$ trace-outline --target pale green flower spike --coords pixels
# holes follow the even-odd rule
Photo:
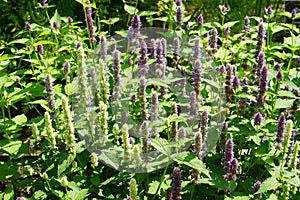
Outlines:
[[[299,142],[297,141],[296,140],[294,148],[293,155],[291,162],[290,167],[291,168],[296,171],[297,169],[297,162],[298,156],[299,146]]]
[[[108,127],[107,118],[108,120],[107,106],[104,102],[100,101],[99,104],[99,122],[100,130],[99,128],[100,134],[100,135],[105,137],[104,141],[105,140],[106,142],[106,138],[108,134]]]
[[[65,120],[66,126],[66,130],[64,134],[65,142],[66,143],[66,147],[71,150],[72,153],[74,150],[75,140],[76,140],[75,136],[74,132],[75,133],[74,127],[72,121],[72,117],[71,112],[69,108],[68,102],[68,98],[64,96],[62,98],[62,105],[64,117],[66,121]]]
[[[132,199],[133,200],[139,200],[138,194],[138,190],[136,182],[137,181],[133,178],[131,178],[130,183],[129,192],[130,196]]]
[[[125,124],[122,126],[122,130],[121,131],[122,133],[123,147],[126,152],[130,147],[129,139],[128,126],[129,125]]]
[[[39,137],[40,133],[36,124],[34,122],[32,125],[32,133],[34,138],[34,142],[37,142],[41,139]]]
[[[45,116],[44,114],[45,120],[45,125],[47,137],[48,142],[49,141],[51,148],[51,149],[55,149],[56,148],[56,144],[55,137],[52,125],[50,116],[49,112],[45,112]]]
[[[96,153],[93,152],[91,155],[91,160],[92,166],[91,164],[92,168],[96,168],[98,165],[98,158],[96,154]]]
[[[114,124],[113,127],[112,131],[113,133],[116,144],[117,145],[119,145],[119,132],[120,132],[118,124]]]
[[[108,103],[110,96],[109,87],[110,87],[108,75],[108,70],[106,64],[103,59],[100,59],[99,64],[99,78],[98,78],[100,81],[99,98],[101,102],[102,100],[105,104]]]

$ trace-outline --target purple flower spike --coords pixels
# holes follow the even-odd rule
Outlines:
[[[178,25],[182,25],[183,23],[183,11],[182,7],[178,7],[176,17],[177,23]]]
[[[73,20],[69,15],[68,17],[68,23],[72,23],[73,21]]]
[[[214,28],[211,30],[211,34],[209,42],[210,48],[213,50],[209,51],[212,53],[210,54],[215,54],[217,51],[217,46],[218,36],[218,32],[216,28]]]
[[[27,32],[30,32],[31,30],[31,26],[29,22],[25,22],[25,28]]]
[[[233,79],[232,84],[233,88],[235,89],[239,88],[241,84],[240,85],[240,81],[238,77],[239,76],[235,76]]]
[[[262,106],[264,105],[265,97],[265,92],[267,91],[268,87],[268,69],[266,65],[265,64],[263,68],[262,68],[260,77],[259,82],[258,95],[256,99],[257,103],[258,106]]]
[[[67,60],[64,65],[64,67],[63,71],[66,76],[70,73],[70,64]]]
[[[279,81],[283,81],[284,80],[284,76],[282,72],[280,71],[279,70],[276,76],[277,80]]]
[[[284,134],[286,126],[286,120],[284,114],[281,114],[281,115],[278,120],[277,128],[276,137],[275,141],[277,144],[276,149],[281,150],[282,148],[282,143],[284,140]]]
[[[273,11],[271,7],[269,6],[267,9],[267,14],[270,15],[274,12]]]
[[[140,51],[140,57],[138,59],[138,72],[139,76],[142,76],[147,74],[149,70],[148,59],[148,54],[147,56],[148,51],[147,49],[147,45],[145,41],[146,40],[142,40],[141,42]]]
[[[196,93],[195,91],[191,91],[190,94],[190,114],[189,118],[192,120],[196,118],[198,116],[198,112],[197,103]]]
[[[60,28],[59,22],[53,22],[53,28],[58,29]]]
[[[91,37],[91,42],[94,43],[96,42],[96,38],[95,38],[96,36],[94,28],[94,26],[93,21],[94,23],[92,16],[92,8],[90,6],[90,0],[88,0],[87,3],[86,12],[88,24],[89,33],[90,39]]]
[[[254,125],[259,126],[261,125],[263,118],[261,113],[259,112],[255,114],[254,117]]]
[[[228,40],[230,36],[230,30],[231,32],[230,27],[225,27],[224,32],[225,39]]]
[[[132,19],[131,21],[132,25],[132,28],[136,29],[140,29],[141,27],[141,23],[139,15],[135,14]]]
[[[281,69],[281,65],[278,63],[277,62],[274,66],[275,71],[276,70],[280,70]]]
[[[226,14],[228,11],[227,7],[223,6],[222,6],[221,10],[223,14]]]
[[[182,0],[176,0],[176,4],[177,6],[181,6],[182,4]]]
[[[255,192],[256,192],[260,189],[261,185],[261,182],[259,181],[257,181],[252,187],[254,191]],[[262,198],[262,194],[259,194],[255,195],[256,198],[261,199]]]
[[[246,16],[244,19],[244,30],[243,30],[246,35],[248,35],[250,32],[250,20],[249,16]]]
[[[51,75],[47,74],[45,78],[45,84],[46,96],[48,103],[49,107],[54,111],[56,108],[56,104],[54,96],[54,91]]]
[[[297,13],[296,10],[297,9],[293,9],[291,13],[292,18],[295,18]]]
[[[203,24],[203,15],[201,13],[198,17],[198,26],[202,26]]]
[[[255,57],[257,57],[259,53],[263,51],[263,45],[265,37],[265,31],[263,22],[262,19],[258,26],[257,44],[256,47]]]
[[[173,55],[173,59],[175,62],[176,64],[180,59],[180,41],[178,37],[175,37],[174,40]]]
[[[234,159],[231,161],[231,168],[230,173],[231,171],[232,180],[236,181],[236,177],[237,179],[236,175],[238,174],[238,170],[239,164],[237,159],[236,158],[232,158]]]
[[[44,54],[44,49],[42,44],[41,44],[37,46],[37,50],[40,55],[43,56]]]
[[[181,200],[182,198],[180,193],[181,191],[181,176],[180,169],[179,167],[175,167],[173,171],[173,199],[176,200]]]

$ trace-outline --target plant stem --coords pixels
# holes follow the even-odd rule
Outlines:
[[[166,166],[164,170],[163,175],[162,174],[161,179],[157,189],[152,199],[150,200],[154,200],[154,199],[157,195],[157,194],[159,191],[162,183],[165,178],[166,173],[168,168],[168,166]]]

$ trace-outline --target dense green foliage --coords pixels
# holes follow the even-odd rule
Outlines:
[[[252,1],[247,8],[240,9],[233,1],[214,1],[184,1],[182,5],[170,0],[120,1],[114,0],[96,1],[89,4],[82,0],[53,1],[12,1],[0,2],[4,14],[0,18],[1,23],[0,95],[0,198],[5,200],[18,198],[41,199],[131,199],[170,199],[170,191],[175,199],[231,199],[300,199],[299,143],[300,119],[299,101],[300,79],[299,71],[300,65],[300,39],[299,28],[293,22],[300,17],[300,13],[282,12],[280,1]],[[76,113],[81,109],[85,110],[90,102],[83,91],[93,87],[92,69],[96,71],[98,87],[94,101],[97,120],[93,125],[105,133],[105,139],[116,145],[118,149],[133,157],[154,149],[174,161],[162,169],[140,173],[116,170],[104,164],[95,152],[91,152],[79,129],[83,127],[78,117],[87,117],[86,112]],[[182,44],[180,55],[174,54],[175,45],[169,40],[166,56],[162,56],[165,61],[147,54],[147,59],[141,60],[144,50],[142,45],[137,47],[137,52],[122,51],[118,60],[117,50],[111,51],[114,45],[108,38],[117,34],[127,37],[128,28],[136,28],[133,19],[137,14],[141,17],[142,27],[161,27],[173,33]],[[154,92],[158,94],[157,100],[163,116],[158,123],[160,136],[151,138],[151,147],[146,145],[148,136],[132,139],[127,130],[131,124],[117,126],[117,117],[112,109],[129,100],[128,115],[147,132],[147,115],[142,112],[153,107]],[[179,133],[184,124],[190,125],[190,118],[179,109],[189,104],[192,110],[193,101],[180,105],[174,91],[165,92],[167,87],[178,80],[169,74],[179,71],[193,90],[197,103],[194,127],[198,127],[196,132],[190,131],[189,138],[182,137],[178,142]],[[222,101],[212,96],[218,92],[226,100],[219,108],[224,118],[219,125],[222,129],[215,145],[207,153],[204,147],[213,124],[214,104]],[[137,71],[145,60],[151,63],[166,64],[165,69],[170,73],[160,80],[148,78],[147,86],[142,89],[143,76],[139,78]],[[196,58],[197,40],[199,48],[215,64],[208,67],[203,63],[203,78]],[[125,96],[126,91],[118,95],[119,77],[124,81],[124,90],[130,88],[137,97]],[[108,55],[103,57],[104,38],[107,38]],[[217,80],[208,80],[209,72],[219,73]],[[94,30],[90,25],[89,9],[92,9]],[[284,16],[293,19],[291,24],[284,23]],[[75,100],[84,104],[83,108],[76,107]],[[244,21],[246,15],[250,15],[248,27]],[[198,23],[200,13],[204,18],[204,23]],[[87,130],[87,137],[91,137],[93,128]],[[182,6],[184,10],[182,20],[179,11]],[[194,51],[193,59],[186,55]],[[187,47],[182,45],[188,37]],[[110,160],[112,166],[119,163]],[[266,9],[271,4],[274,10]],[[74,98],[74,94],[79,94],[79,99]],[[190,146],[182,148],[188,141]]]

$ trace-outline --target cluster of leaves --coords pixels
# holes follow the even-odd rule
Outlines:
[[[227,102],[226,121],[229,127],[224,129],[218,145],[201,160],[194,155],[192,146],[172,158],[175,162],[164,169],[148,173],[132,174],[115,170],[98,162],[97,157],[85,149],[84,143],[76,132],[77,140],[71,153],[67,146],[64,135],[67,123],[63,112],[62,101],[66,96],[71,103],[73,94],[77,92],[75,79],[80,64],[76,47],[82,45],[87,57],[93,54],[96,45],[91,43],[87,31],[80,26],[83,22],[73,22],[66,16],[60,16],[57,12],[50,18],[45,7],[44,11],[47,19],[47,25],[32,23],[30,29],[19,32],[19,38],[6,44],[5,48],[7,52],[0,57],[0,101],[1,111],[0,127],[1,133],[0,150],[1,154],[0,179],[0,198],[11,199],[19,197],[34,199],[83,199],[87,198],[108,199],[125,199],[129,194],[133,198],[133,191],[129,189],[129,182],[134,185],[133,176],[138,184],[138,196],[149,199],[165,199],[166,190],[172,186],[172,172],[174,166],[180,166],[182,179],[181,186],[182,199],[200,199],[204,198],[225,199],[247,199],[254,198],[277,199],[298,198],[300,185],[299,168],[285,165],[287,154],[286,150],[276,150],[276,143],[277,119],[282,115],[294,122],[292,127],[295,133],[299,132],[299,111],[298,107],[299,97],[296,91],[300,90],[300,79],[298,75],[300,38],[299,29],[293,24],[278,23],[273,21],[275,14],[265,14],[263,24],[266,30],[266,42],[263,48],[269,70],[268,77],[268,88],[263,106],[256,106],[257,85],[249,83],[247,94],[241,87],[234,89],[231,101]],[[151,22],[163,22],[162,26],[177,30],[180,34],[195,38],[200,37],[202,48],[212,52],[210,37],[202,37],[210,32],[215,27],[221,35],[219,36],[217,51],[211,55],[217,66],[235,65],[235,75],[241,80],[245,77],[249,77],[249,82],[257,82],[252,70],[257,64],[257,59],[254,55],[257,44],[259,17],[251,17],[251,26],[245,40],[245,32],[238,32],[225,37],[223,30],[244,24],[240,21],[224,22],[227,11],[220,7],[223,22],[206,22],[200,25],[190,20],[191,16],[186,16],[179,28],[176,24],[176,5],[173,1],[169,11],[156,18],[156,12],[141,11],[132,5],[124,5],[129,20],[133,14],[137,13]],[[53,113],[45,97],[44,89],[45,79],[49,73],[53,78],[57,118],[53,121],[56,138],[56,148],[50,148],[44,117],[45,111]],[[230,138],[234,141],[234,154],[239,162],[239,172],[235,181],[225,181],[223,177],[225,173],[223,169],[224,141]],[[178,147],[166,138],[154,138],[152,145],[162,153],[169,154],[169,149]],[[122,74],[126,75],[131,68],[127,61],[131,54],[122,55]],[[171,93],[164,99],[160,99],[166,113],[170,110],[172,97]],[[192,180],[191,170],[201,171],[200,185],[195,184]],[[276,63],[280,63],[284,78],[280,82],[276,76],[277,71],[274,67]],[[255,124],[253,118],[258,111],[264,115],[261,125]],[[244,113],[239,112],[239,103],[242,98],[249,103]],[[192,67],[184,59],[179,63],[190,73]],[[70,73],[66,76],[64,72],[64,63],[70,63]],[[138,119],[140,109],[137,103],[132,115]],[[111,134],[113,127],[113,118],[108,118],[108,129]],[[112,27],[119,19],[114,17],[111,21],[102,20]],[[274,42],[277,34],[284,35],[282,43]],[[169,122],[180,122],[182,118],[175,118],[169,115]],[[262,182],[260,188],[255,190],[251,187],[258,181]],[[98,29],[99,36],[106,34],[108,38],[111,31],[103,32]],[[290,13],[284,12],[277,15],[292,18]],[[205,89],[201,92],[204,97],[209,96],[209,91]],[[155,86],[165,86],[160,82],[151,82]],[[113,73],[110,73],[110,85],[113,85]],[[34,124],[38,125],[38,131],[30,129]],[[118,33],[126,32],[127,27],[123,27]],[[161,129],[168,133],[168,124]],[[88,5],[79,0],[85,10]],[[152,90],[147,90],[147,99],[151,94]],[[294,144],[300,139],[296,134]],[[59,27],[54,28],[54,22],[58,23]],[[299,19],[298,13],[292,20]],[[203,82],[204,89],[209,84]],[[285,141],[285,146],[289,146],[289,141]],[[165,81],[171,81],[171,77]],[[95,4],[90,5],[95,8]]]

